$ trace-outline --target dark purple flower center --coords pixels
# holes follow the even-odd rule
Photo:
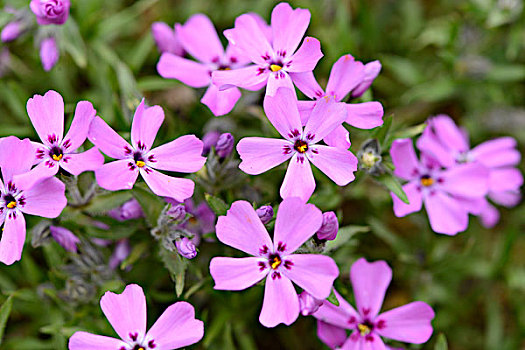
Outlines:
[[[420,181],[423,186],[426,187],[432,186],[434,184],[434,180],[430,175],[426,174],[426,175],[421,176]]]
[[[11,194],[6,194],[4,197],[5,204],[7,208],[12,209],[16,207],[17,205],[17,201],[13,195]]]
[[[145,166],[145,162],[141,152],[135,152],[133,156],[135,163],[139,168],[141,168]]]
[[[270,65],[270,69],[272,72],[276,72],[282,69],[283,68],[283,64],[279,62],[272,62]]]
[[[308,143],[302,140],[296,140],[294,145],[294,149],[298,152],[303,154],[304,153],[307,151],[308,151]]]
[[[280,258],[279,254],[270,254],[268,258],[270,267],[274,270],[275,270],[281,265],[282,261],[281,256]]]
[[[222,71],[232,70],[231,69],[231,67],[230,66],[225,64],[222,64],[218,66],[217,70]]]
[[[57,146],[53,146],[49,152],[49,156],[54,160],[56,161],[60,161],[63,157],[63,152],[61,148]]]
[[[365,336],[369,334],[373,331],[374,327],[374,324],[368,320],[366,320],[363,322],[358,324],[357,326],[359,333],[360,331],[361,336]]]

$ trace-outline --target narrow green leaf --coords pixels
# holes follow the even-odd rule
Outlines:
[[[397,178],[391,174],[387,173],[386,173],[376,178],[379,182],[383,184],[386,188],[395,194],[398,198],[404,202],[404,203],[409,204],[409,201],[407,196],[402,187],[402,186]]]
[[[157,225],[157,221],[165,205],[165,203],[157,196],[148,190],[145,189],[140,186],[135,186],[132,191],[133,197],[138,201],[141,206],[146,218],[146,220],[151,227],[155,227]]]
[[[325,247],[325,252],[333,251],[339,248],[351,240],[356,234],[360,233],[369,232],[370,228],[367,226],[350,225],[340,228],[335,239],[330,241],[327,241]]]
[[[434,350],[448,350],[448,347],[447,340],[444,334],[442,333],[440,333],[437,338],[437,340],[434,347]]]
[[[13,300],[13,296],[9,296],[5,302],[3,304],[0,309],[0,344],[2,344],[3,337],[7,321],[12,309]]]
[[[393,120],[393,116],[389,115],[384,118],[384,120],[383,125],[375,130],[373,134],[373,138],[377,139],[382,148],[385,146],[385,141],[386,141],[391,129]]]
[[[207,193],[206,192],[205,197],[205,198],[208,204],[215,214],[219,216],[226,215],[226,213],[228,209],[228,205],[221,199],[217,197],[215,197]]]
[[[330,295],[328,296],[327,301],[331,303],[336,306],[340,306],[338,305],[340,304],[334,292],[334,289],[332,289]]]
[[[188,266],[188,260],[183,258],[178,254],[161,247],[159,253],[161,260],[165,266],[168,270],[172,279],[175,283],[175,287],[177,298],[181,296],[184,289],[185,277],[186,270]]]
[[[137,262],[144,254],[149,248],[149,246],[148,242],[140,242],[142,243],[135,244],[128,257],[121,263],[120,268],[123,270]]]

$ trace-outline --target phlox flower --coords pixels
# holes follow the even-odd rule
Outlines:
[[[133,119],[131,133],[131,145],[118,134],[101,118],[97,117],[93,120],[88,134],[89,140],[99,148],[105,154],[118,160],[103,165],[95,173],[97,182],[102,188],[112,191],[127,189],[131,189],[136,181],[139,173],[153,192],[158,196],[169,197],[178,201],[182,201],[192,196],[195,184],[189,179],[168,176],[157,171],[162,170],[187,173],[197,172],[204,164],[206,159],[201,156],[203,144],[198,138],[193,135],[182,136],[164,145],[151,149],[158,131],[164,119],[164,112],[160,106],[146,107],[143,99],[135,112]]]
[[[69,16],[70,6],[70,0],[31,0],[30,5],[31,11],[35,14],[37,21],[38,25],[49,25],[51,24],[60,25],[64,24],[67,20]]]
[[[432,334],[433,330],[431,321],[434,317],[434,312],[428,304],[418,301],[379,314],[386,292],[392,278],[392,269],[383,261],[369,263],[362,257],[351,266],[350,277],[354,293],[356,305],[356,310],[334,290],[339,304],[338,307],[326,300],[313,315],[318,321],[318,337],[332,349],[351,350],[360,350],[364,349],[377,350],[387,349],[381,338],[383,337],[403,342],[418,344],[426,342]],[[347,336],[347,330],[351,332]]]
[[[97,349],[126,350],[167,350],[178,349],[196,343],[202,339],[204,332],[203,322],[195,318],[195,311],[192,305],[186,302],[177,302],[168,307],[146,333],[146,323],[147,315],[145,295],[141,287],[135,284],[129,284],[121,294],[106,292],[100,301],[102,311],[115,331],[121,339],[98,335],[80,331],[73,334],[69,341],[69,350],[93,350]]]
[[[351,55],[348,54],[343,56],[333,65],[325,91],[319,85],[314,76],[313,72],[295,73],[290,73],[295,84],[305,95],[314,100],[318,100],[326,96],[331,96],[338,102],[343,101],[345,97],[350,93],[354,97],[354,91],[363,92],[368,88],[375,77],[379,72],[381,68],[379,61],[374,61],[364,65],[360,62],[355,60]],[[369,129],[374,128],[383,124],[382,118],[384,113],[381,103],[375,101],[370,102],[358,103],[349,103],[345,104],[347,111],[347,118],[345,122],[355,127],[363,129]],[[350,142],[348,132],[342,124],[323,139],[329,145],[341,147],[347,149],[350,147]],[[299,101],[298,104],[302,122],[304,126],[317,101]]]
[[[26,227],[24,214],[39,216],[49,218],[57,218],[68,203],[65,195],[65,185],[59,180],[53,177],[43,177],[36,174],[30,179],[24,175],[32,168],[34,157],[34,149],[29,139],[20,140],[13,136],[0,140],[0,165],[3,181],[0,179],[0,225],[3,224],[0,246],[0,261],[8,265],[20,260],[26,235]]]
[[[297,196],[306,201],[312,194],[316,186],[310,163],[311,162],[339,186],[345,186],[355,178],[353,173],[357,170],[357,159],[350,151],[340,148],[318,144],[318,142],[331,132],[346,119],[346,110],[344,104],[335,102],[332,98],[328,96],[318,101],[303,130],[298,110],[296,97],[291,89],[280,88],[275,96],[267,96],[264,101],[264,109],[269,120],[285,140],[279,139],[255,137],[246,137],[238,142],[237,149],[242,161],[238,168],[251,175],[260,174],[290,159],[290,162],[280,192],[282,198]]]
[[[98,169],[104,162],[104,158],[96,147],[81,153],[76,153],[77,149],[85,142],[89,128],[96,114],[95,110],[90,102],[82,101],[77,104],[74,117],[69,132],[64,136],[64,103],[61,95],[51,89],[44,96],[35,95],[27,101],[27,111],[30,119],[42,143],[33,143],[35,148],[37,167],[31,172],[31,176],[37,172],[49,177],[55,175],[60,168],[74,175],[78,175],[85,171]]]
[[[152,34],[158,50],[161,53],[167,52],[179,56],[183,56],[185,52],[173,28],[163,22],[154,22],[151,28]]]
[[[252,255],[244,258],[216,257],[211,260],[210,272],[215,282],[215,289],[224,290],[243,290],[265,279],[265,290],[263,304],[259,319],[262,325],[272,328],[280,323],[290,325],[297,319],[300,309],[299,300],[292,281],[316,298],[324,299],[329,296],[333,283],[339,273],[336,263],[328,256],[316,254],[292,254],[318,230],[322,223],[322,212],[311,204],[305,204],[300,198],[288,198],[281,203],[277,215],[274,232],[273,241],[252,206],[247,201],[235,201],[225,216],[219,217],[216,229],[218,239],[223,243]]]
[[[211,83],[211,73],[218,70],[233,70],[246,65],[250,61],[231,45],[225,51],[211,20],[205,14],[196,14],[189,18],[184,25],[176,24],[175,29],[176,36],[185,51],[200,62],[193,61],[169,52],[163,52],[157,65],[157,70],[162,77],[180,80],[185,84],[196,88],[209,87],[201,100],[216,116],[224,115],[230,112],[242,94],[237,87],[220,91],[218,87]]]
[[[230,43],[246,55],[254,64],[246,67],[229,71],[216,71],[212,73],[213,82],[222,90],[233,86],[237,86],[249,90],[256,91],[267,85],[266,95],[274,96],[280,86],[294,89],[290,73],[311,72],[323,55],[320,48],[320,43],[316,38],[306,37],[300,47],[298,47],[308,27],[310,20],[310,12],[306,9],[298,8],[294,10],[288,3],[280,3],[274,7],[271,16],[272,41],[268,37],[251,15],[247,14],[239,16],[235,22],[235,27],[224,32]]]
[[[523,183],[523,175],[516,167],[521,159],[521,153],[516,149],[517,143],[513,137],[502,137],[484,142],[472,148],[470,147],[467,133],[458,127],[448,115],[439,115],[431,118],[427,121],[428,125],[417,142],[418,149],[432,156],[444,167],[452,167],[458,164],[476,162],[486,167],[489,171],[489,187],[488,198],[498,204],[509,207],[516,205],[521,200],[520,188]],[[480,216],[482,224],[488,227],[494,226],[499,220],[499,214],[496,208],[483,198],[474,201],[465,199],[464,204],[469,207],[472,214]]]
[[[395,194],[391,193],[393,201],[395,215],[401,217],[420,210],[424,202],[433,232],[454,235],[467,229],[469,210],[463,203],[462,198],[473,200],[482,199],[487,193],[489,186],[489,170],[479,163],[458,164],[448,169],[443,169],[437,161],[423,153],[420,161],[417,157],[411,139],[398,139],[393,142],[390,152],[395,169],[393,174],[409,182],[402,187],[411,204],[403,203]]]

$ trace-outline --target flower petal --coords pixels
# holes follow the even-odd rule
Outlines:
[[[205,14],[195,14],[188,19],[184,25],[178,24],[175,25],[176,34],[186,52],[203,63],[207,63],[216,62],[221,59],[224,54],[223,47],[216,30],[210,19]]]
[[[516,149],[517,143],[515,139],[511,137],[502,137],[484,142],[472,149],[470,153],[476,160],[488,167],[493,167],[514,166],[520,163],[521,157],[520,152]]]
[[[129,284],[120,295],[108,291],[102,297],[100,301],[100,305],[103,312],[107,319],[121,339],[127,342],[133,342],[133,337],[142,338],[146,332],[146,300],[145,295],[141,287],[135,284]]]
[[[297,155],[297,153],[293,155],[290,161],[282,184],[280,190],[280,194],[283,199],[290,197],[299,197],[305,202],[310,198],[314,191],[316,186],[310,163],[306,157]]]
[[[133,165],[132,161],[129,159],[124,159],[108,163],[103,165],[95,171],[95,174],[98,185],[103,188],[110,191],[114,191],[127,189],[131,189],[136,182],[139,172],[137,167]]]
[[[300,116],[301,122],[303,126],[306,125],[307,122],[316,104],[316,101],[298,101],[297,104]]]
[[[10,265],[21,259],[24,244],[26,235],[26,226],[25,219],[22,213],[16,210],[13,214],[7,214],[2,231],[2,234],[0,242],[0,261],[6,265]]]
[[[64,129],[64,102],[62,96],[55,91],[49,90],[44,96],[36,95],[29,99],[26,106],[29,117],[36,131],[43,143],[49,146],[53,144],[53,140],[59,142],[62,140]]]
[[[273,33],[273,46],[276,52],[280,52],[286,57],[292,54],[296,50],[308,27],[311,15],[309,10],[300,8],[292,9],[288,3],[280,3],[274,7],[271,16],[271,26]]]
[[[459,164],[442,172],[443,181],[440,187],[445,191],[452,194],[472,198],[482,197],[487,194],[489,187],[489,180],[490,172],[486,167],[478,163],[469,163],[465,164]]]
[[[200,341],[204,334],[204,325],[202,321],[195,319],[195,311],[193,306],[186,302],[177,302],[167,308],[153,325],[146,335],[146,342],[154,341],[155,346],[155,350],[169,350],[182,348]]]
[[[131,138],[132,144],[136,149],[140,149],[145,151],[149,151],[154,141],[158,131],[164,120],[164,110],[159,106],[145,107],[145,99],[142,100],[135,112],[133,119],[131,133]]]
[[[317,334],[320,340],[328,346],[329,348],[334,349],[341,347],[347,339],[346,329],[318,320],[317,323]]]
[[[309,143],[317,143],[345,121],[347,117],[346,104],[337,102],[332,98],[327,96],[317,101],[314,108],[311,113],[306,124],[303,135],[308,139]]]
[[[25,199],[25,205],[21,206],[21,211],[27,214],[50,218],[54,218],[58,217],[67,204],[67,200],[65,196],[65,186],[59,179],[52,177],[38,183],[29,189],[23,192]]]
[[[417,212],[421,210],[423,197],[420,189],[418,183],[414,182],[409,182],[402,187],[409,200],[409,205],[399,199],[392,191],[391,195],[393,202],[393,208],[395,216],[399,217],[403,217],[411,213]]]
[[[258,65],[251,65],[243,68],[228,70],[219,70],[212,72],[212,82],[219,87],[220,90],[228,89],[236,86],[247,90],[254,91],[260,90],[264,86],[266,85],[269,77],[269,73],[261,72]]]
[[[353,329],[361,319],[361,317],[355,309],[334,289],[333,290],[335,295],[339,303],[339,307],[325,300],[316,312],[312,315],[320,321],[336,326],[347,329]]]
[[[281,164],[287,160],[292,156],[292,152],[287,150],[293,148],[293,144],[286,140],[269,138],[253,137],[248,137],[240,140],[236,147],[242,161],[239,165],[239,168],[246,173],[252,175],[257,175],[267,171]]]
[[[326,136],[325,136],[323,140],[328,146],[337,147],[344,150],[348,150],[350,148],[351,144],[348,130],[342,125],[340,125],[331,132]]]
[[[69,340],[68,347],[69,350],[113,350],[120,349],[127,346],[126,343],[119,339],[98,335],[93,334],[81,331],[78,331],[73,334]]]
[[[518,191],[523,184],[523,176],[520,170],[516,168],[498,168],[490,171],[489,180],[489,187],[491,192],[497,192]]]
[[[33,187],[37,183],[45,179],[52,177],[58,173],[59,167],[57,162],[50,160],[44,160],[39,164],[35,167],[29,171],[25,173],[13,176],[12,179],[16,186],[20,190],[27,190]]]
[[[413,144],[411,139],[397,139],[393,141],[390,151],[391,158],[393,163],[395,167],[394,175],[406,180],[411,180],[418,172],[419,166],[419,162],[414,149]]]
[[[275,95],[267,95],[264,99],[263,105],[265,113],[272,124],[283,137],[289,140],[293,140],[295,136],[293,135],[300,135],[302,128],[301,122],[297,106],[297,99],[295,93],[290,89],[284,88],[280,88]]]
[[[359,336],[357,330],[352,333],[340,350],[387,350],[387,348],[379,336],[373,332],[369,334],[369,335],[365,337]]]
[[[14,136],[10,136],[2,139],[0,155],[0,166],[4,182],[7,183],[12,179],[14,175],[22,174],[28,172],[32,167],[35,157],[35,148],[29,139],[21,140]]]
[[[151,150],[148,156],[153,155],[154,162],[151,162],[151,166],[156,169],[177,172],[192,173],[201,169],[207,159],[201,156],[203,148],[203,142],[194,135],[184,135],[170,142],[155,148]]]
[[[91,124],[96,114],[96,111],[91,103],[87,101],[80,101],[76,107],[75,114],[72,123],[68,132],[64,138],[62,145],[66,153],[71,153],[82,145],[85,141],[87,137],[89,130]]]
[[[447,168],[456,165],[456,159],[458,155],[457,151],[450,148],[440,140],[431,127],[427,125],[422,134],[418,139],[416,143],[417,148],[424,154],[430,156],[436,160],[437,160],[440,165]]]
[[[308,159],[320,170],[339,186],[345,186],[355,179],[354,173],[357,169],[358,159],[350,151],[342,148],[320,145],[316,145],[312,147],[312,152],[308,154]],[[315,149],[317,153],[313,153]]]
[[[374,318],[378,313],[383,302],[386,291],[392,279],[392,271],[385,261],[378,261],[371,263],[367,262],[364,258],[360,258],[352,265],[350,273],[354,294],[358,312],[365,318]]]
[[[326,93],[335,97],[337,101],[343,100],[346,95],[362,82],[365,76],[364,64],[356,60],[351,55],[347,54],[339,58],[333,66],[331,70],[326,89]]]
[[[479,215],[480,219],[481,222],[484,227],[489,229],[492,228],[499,222],[500,218],[500,214],[498,210],[492,205],[488,203],[488,201],[487,201],[485,207],[484,205],[483,209]]]
[[[439,115],[429,119],[428,123],[434,131],[443,144],[447,145],[449,148],[454,150],[459,153],[469,151],[469,146],[468,141],[465,135],[462,131],[449,116],[445,115]]]
[[[282,269],[283,274],[300,287],[305,290],[317,299],[326,299],[330,294],[334,280],[339,276],[339,270],[335,262],[332,258],[325,255],[317,254],[295,254],[284,257],[284,261],[290,261],[294,264],[289,268]]]
[[[468,225],[468,211],[457,201],[453,198],[440,191],[437,191],[424,198],[424,202],[432,230],[438,233],[450,235],[454,235],[467,229]]]
[[[288,325],[288,326],[295,322],[299,314],[299,302],[297,294],[291,281],[287,278],[274,272],[274,274],[270,274],[266,280],[265,291],[262,309],[260,315],[259,320],[262,325],[266,327],[274,327],[281,323]]]
[[[69,154],[65,155],[60,164],[61,167],[70,173],[74,175],[78,175],[86,171],[94,171],[100,168],[104,163],[104,157],[95,146],[87,151],[80,153]]]
[[[298,248],[317,231],[321,227],[323,218],[320,210],[312,204],[307,204],[299,198],[287,198],[282,201],[277,214],[274,232],[274,241],[275,251],[281,245],[285,248],[280,252],[288,254],[292,253]]]
[[[376,318],[376,322],[381,323],[383,320],[385,324],[384,328],[377,328],[377,333],[384,337],[403,342],[418,344],[424,343],[429,339],[432,334],[433,330],[431,322],[435,315],[431,307],[424,302],[416,301],[388,311],[381,314]]]
[[[121,159],[127,157],[126,150],[132,151],[132,147],[100,117],[96,116],[91,123],[88,135],[89,140],[107,156],[117,159]]]
[[[321,97],[325,95],[325,93],[318,83],[312,71],[306,71],[308,72],[295,73],[291,72],[289,74],[295,86],[308,97],[312,99]]]
[[[195,184],[192,180],[184,178],[172,177],[151,169],[147,171],[141,168],[140,172],[142,176],[152,192],[159,196],[172,198],[180,202],[182,202],[193,195]]]
[[[171,79],[176,79],[189,86],[196,88],[204,87],[210,85],[210,69],[207,65],[183,58],[170,53],[163,53],[157,65],[157,71],[161,77]]]
[[[260,249],[265,246],[270,249],[272,246],[272,242],[267,231],[250,203],[243,201],[235,201],[228,211],[226,216],[220,216],[217,221],[216,230],[217,238],[223,243],[232,247],[243,251],[254,256],[261,255]]]
[[[351,104],[346,104],[347,110],[347,117],[346,122],[351,125],[358,128],[363,129],[371,129],[383,125],[383,119],[384,112],[382,104],[373,100],[372,102],[357,103]]]
[[[214,257],[210,263],[210,273],[214,280],[215,284],[214,289],[223,290],[235,290],[233,291],[243,290],[252,286],[260,281],[269,274],[267,265],[261,266],[258,264],[265,261],[260,258],[256,257],[235,258],[223,257]]]
[[[277,94],[277,90],[282,90],[286,89],[293,93],[295,97],[294,99],[297,100],[295,89],[292,82],[291,78],[287,72],[282,70],[275,72],[270,72],[268,76],[268,80],[266,88],[266,96],[273,96]]]
[[[215,84],[211,84],[206,91],[204,95],[200,101],[209,108],[215,116],[221,116],[229,113],[233,108],[241,96],[240,90],[236,87],[224,90],[220,90]]]
[[[290,65],[285,69],[289,72],[299,73],[313,71],[317,64],[320,59],[324,56],[321,50],[321,46],[319,40],[315,38],[311,37],[306,37],[303,42],[301,46],[297,51],[290,59],[288,63]]]
[[[378,75],[382,67],[380,62],[378,60],[367,63],[364,67],[365,76],[363,80],[358,86],[353,89],[352,93],[352,97],[355,98],[359,97],[367,90]]]

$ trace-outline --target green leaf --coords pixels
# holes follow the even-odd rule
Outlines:
[[[407,138],[412,138],[419,135],[423,132],[427,125],[426,123],[422,123],[415,126],[403,129],[394,133],[393,136],[394,139]]]
[[[217,197],[215,197],[207,193],[205,193],[205,198],[208,204],[213,211],[217,216],[221,216],[226,215],[228,208],[229,208],[227,204],[221,199]]]
[[[161,260],[164,264],[168,270],[172,279],[175,283],[175,288],[177,296],[179,298],[184,289],[185,277],[186,270],[188,266],[188,260],[183,258],[178,254],[170,251],[162,247],[160,247],[159,255]]]
[[[404,202],[404,203],[409,204],[409,202],[408,198],[406,194],[402,188],[402,186],[397,178],[393,175],[389,173],[385,173],[385,174],[379,176],[375,179],[381,183],[389,190],[395,194],[398,198]]]
[[[127,191],[117,191],[113,192],[110,192],[98,195],[83,209],[91,215],[104,215],[112,209],[116,208],[122,205],[132,198],[132,194]]]
[[[339,302],[335,294],[334,289],[332,289],[330,293],[330,294],[326,300],[336,306],[339,306]]]
[[[437,338],[437,340],[434,347],[434,350],[448,350],[448,347],[447,340],[444,334],[442,333],[440,333]]]
[[[383,125],[375,130],[373,134],[373,138],[377,139],[382,148],[385,146],[387,138],[390,132],[392,125],[393,120],[393,116],[389,115],[384,118],[384,120]]]
[[[86,48],[78,27],[76,22],[71,17],[65,24],[62,31],[64,40],[62,41],[64,48],[71,56],[76,64],[80,68],[85,68],[87,65],[87,57]]]
[[[367,226],[350,225],[340,228],[335,239],[330,241],[327,241],[325,247],[325,252],[333,251],[339,248],[351,240],[356,234],[360,233],[369,232],[370,228]]]
[[[147,241],[145,241],[134,245],[133,248],[127,258],[121,263],[120,268],[123,270],[137,262],[144,254],[149,248],[149,245]]]
[[[155,227],[157,225],[157,221],[165,205],[165,203],[157,196],[148,190],[145,189],[140,186],[135,186],[132,191],[133,196],[139,203],[145,215],[146,220],[151,227]]]
[[[0,309],[0,344],[2,344],[3,337],[7,321],[12,309],[13,300],[13,296],[9,296],[5,302],[3,304]]]

